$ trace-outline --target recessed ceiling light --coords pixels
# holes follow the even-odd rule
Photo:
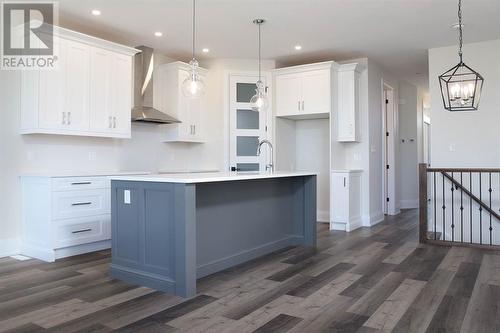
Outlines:
[[[101,15],[101,11],[96,9],[95,9],[91,11],[92,15],[97,16]]]
[[[300,45],[296,45],[295,44],[294,49],[298,51],[302,49],[302,46]]]
[[[160,37],[164,34],[162,32],[158,31],[153,34],[157,37]]]
[[[202,51],[204,53],[209,53],[210,51],[210,49],[208,48],[203,48]]]

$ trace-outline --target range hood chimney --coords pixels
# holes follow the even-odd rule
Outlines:
[[[153,49],[145,46],[140,46],[136,48],[142,51],[134,56],[134,106],[132,109],[132,121],[141,122],[148,122],[160,124],[181,123],[178,119],[158,110],[153,107],[153,80],[154,58]]]

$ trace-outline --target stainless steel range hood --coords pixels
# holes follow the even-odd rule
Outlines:
[[[153,49],[145,46],[140,46],[136,48],[142,51],[134,56],[134,106],[132,109],[132,121],[141,122],[148,122],[160,124],[178,123],[182,122],[172,116],[158,110],[153,107],[153,80],[154,58]]]

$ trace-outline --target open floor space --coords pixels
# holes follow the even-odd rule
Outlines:
[[[6,258],[0,259],[0,332],[310,332],[498,332],[500,318],[497,311],[500,306],[500,255],[492,251],[461,247],[449,247],[419,244],[417,234],[417,210],[407,210],[395,217],[389,217],[383,222],[371,228],[361,228],[351,233],[329,231],[326,224],[319,225],[317,251],[304,247],[288,248],[201,279],[198,284],[198,293],[194,298],[185,299],[146,288],[129,285],[109,277],[110,252],[106,250],[60,260],[54,263]]]

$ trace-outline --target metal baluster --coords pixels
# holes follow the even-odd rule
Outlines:
[[[479,205],[480,219],[480,230],[479,228],[480,234],[480,244],[482,244],[482,207],[483,206]],[[482,174],[483,173],[479,172],[479,197],[481,203],[482,201]]]
[[[443,203],[442,207],[443,211],[443,227],[442,231],[443,241],[445,241],[445,211],[446,207],[445,202],[445,177],[443,172],[442,174],[442,191],[443,197],[442,199]]]
[[[454,240],[454,226],[455,228],[454,221],[454,192],[455,188],[454,181],[454,172],[451,172],[451,234],[452,232],[451,239],[452,243]]]
[[[460,172],[460,183],[461,187],[460,198],[461,204],[460,208],[461,220],[461,241],[463,244],[463,209],[464,211],[463,202],[463,174],[464,173]]]
[[[434,239],[437,240],[437,231],[436,227],[437,221],[437,209],[436,190],[436,172],[433,172],[434,184],[434,222]]]
[[[473,239],[473,231],[472,233],[473,227],[473,211],[472,209],[473,205],[472,200],[472,196],[470,196],[470,242],[472,245]],[[470,193],[472,194],[473,193],[472,186],[472,172],[469,172],[469,173]]]
[[[492,197],[491,178],[491,172],[489,172],[489,206],[490,210],[489,217],[489,231],[490,241],[490,245],[492,245],[492,216],[491,212],[492,204]]]

